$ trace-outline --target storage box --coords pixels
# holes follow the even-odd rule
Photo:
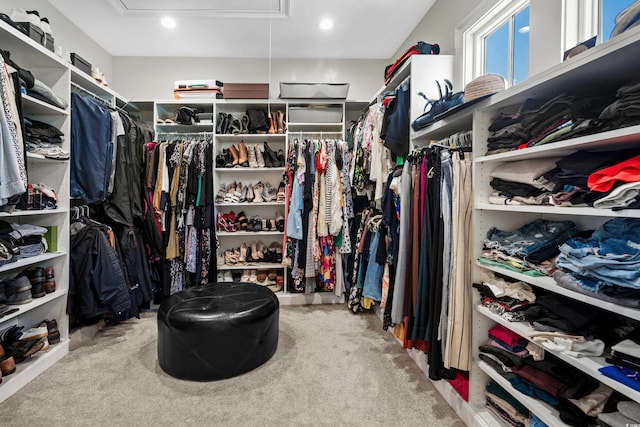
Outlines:
[[[44,236],[47,242],[48,246],[48,252],[57,252],[58,248],[58,226],[46,226],[47,231]]]
[[[225,82],[223,92],[225,99],[269,99],[269,83],[226,83]]]
[[[52,52],[54,52],[54,39],[50,34],[46,34],[45,32],[45,39],[44,46],[49,50]]]
[[[38,43],[42,45],[44,44],[44,33],[42,29],[34,25],[30,22],[17,22],[16,24],[20,26],[24,33],[34,40]]]
[[[72,64],[78,68],[82,71],[89,75],[91,75],[92,64],[90,63],[86,60],[75,53],[71,53],[70,56]]]
[[[346,99],[348,94],[349,87],[349,83],[292,83],[280,82],[280,98],[305,99]]]
[[[288,121],[291,123],[338,123],[342,122],[342,116],[343,110],[341,105],[298,105],[298,106],[289,106],[289,116]]]

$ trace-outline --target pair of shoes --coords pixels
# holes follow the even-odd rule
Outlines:
[[[275,222],[277,231],[282,232],[284,232],[285,227],[285,223],[283,213],[281,212],[277,212]]]
[[[225,270],[223,271],[218,271],[217,276],[217,281],[218,283],[225,282],[233,282],[233,276],[230,270]]]
[[[16,371],[16,367],[14,357],[8,354],[8,353],[4,348],[2,344],[0,344],[0,378],[3,376],[7,376],[12,374]]]
[[[256,232],[262,231],[263,229],[263,223],[259,216],[252,216],[248,221],[247,231]]]
[[[243,123],[244,117],[242,120],[237,118],[230,113],[226,113],[220,112],[217,119],[216,124],[216,134],[234,134],[247,133],[243,131]]]
[[[233,232],[237,231],[234,222],[230,221],[229,214],[226,214],[218,213],[218,218],[217,222],[218,226],[218,231]]]
[[[243,270],[242,275],[240,279],[241,282],[248,283],[256,283],[257,281],[257,270],[249,269],[245,269],[247,270]]]
[[[247,246],[247,254],[246,258],[248,262],[260,262],[264,261],[264,244],[260,241],[258,242],[253,242]]]
[[[52,293],[55,292],[56,288],[55,273],[54,268],[53,266],[49,266],[44,268],[45,278],[44,284],[43,284],[46,294]]]
[[[31,293],[33,298],[38,298],[43,297],[47,294],[44,288],[44,283],[46,279],[45,274],[45,270],[43,267],[39,267],[30,267],[24,270],[21,274],[27,277],[31,284]]]
[[[276,196],[276,191],[271,185],[268,181],[263,184],[263,192],[262,197],[265,202],[271,202],[276,199],[277,195]]]
[[[15,22],[30,22],[35,26],[39,28],[46,34],[52,36],[52,32],[49,20],[46,17],[40,18],[39,12],[35,10],[24,10],[16,8],[12,10],[12,15],[11,13],[10,19]]]
[[[233,181],[226,189],[226,193],[223,199],[223,203],[239,203],[242,196],[243,198],[242,187],[242,183]],[[246,193],[244,196],[246,200]]]
[[[284,112],[279,110],[277,111],[272,111],[269,118],[269,129],[267,133],[272,134],[276,133],[281,134],[285,132],[284,116]]]
[[[263,155],[258,144],[254,144],[256,145],[251,145],[247,146],[248,154],[249,167],[254,168],[265,168],[265,160]]]
[[[238,263],[239,262],[240,254],[240,250],[236,248],[237,249],[227,249],[224,253],[224,264],[229,265],[234,265]]]
[[[284,161],[281,162],[279,158],[277,153],[269,147],[268,143],[263,141],[264,151],[264,156],[263,154],[265,166],[270,168],[275,167],[284,167]],[[258,149],[256,146],[256,150]],[[284,158],[284,156],[281,157]]]
[[[264,258],[265,262],[282,263],[282,245],[274,241],[267,249],[264,253]]]

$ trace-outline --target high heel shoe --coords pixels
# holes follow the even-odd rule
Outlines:
[[[219,189],[216,195],[215,202],[216,203],[223,203],[226,195],[227,193],[227,188],[225,184],[221,184]]]
[[[254,283],[258,282],[257,281],[257,270],[250,270],[249,282]]]
[[[264,252],[265,248],[263,243],[260,241],[259,241],[256,246],[257,254],[258,259],[262,261],[263,259],[264,261]]]
[[[254,201],[255,196],[254,194],[253,185],[251,184],[249,184],[247,190],[246,201],[250,203]]]
[[[278,263],[282,263],[282,246],[276,242],[275,242],[270,245],[268,250],[272,252],[273,256],[273,261],[271,262]]]
[[[247,218],[244,212],[245,211],[242,211],[238,213],[237,218],[237,222],[236,220],[238,230],[245,231],[247,230],[248,222]]]
[[[246,202],[247,198],[248,187],[245,185],[243,185],[242,188],[241,194],[239,198],[239,203],[243,203]]]
[[[240,280],[242,282],[249,282],[250,270],[246,269],[244,270],[243,271]]]
[[[246,257],[247,255],[247,247],[246,243],[243,242],[242,246],[240,248],[240,255],[238,259],[238,262],[242,263],[246,263],[247,261]]]
[[[279,167],[284,167],[285,165],[285,160],[284,153],[282,149],[279,149],[277,153],[277,158]]]
[[[238,203],[238,198],[236,195],[236,183],[235,181],[231,183],[227,189],[227,192],[224,198],[224,203]]]
[[[251,168],[255,168],[259,167],[259,165],[257,161],[256,153],[254,147],[254,145],[249,145],[248,147],[247,145],[249,167]]]
[[[258,144],[255,144],[253,147],[255,154],[257,165],[257,167],[262,168],[266,167],[265,166],[265,160],[261,151]]]
[[[257,203],[262,203],[263,201],[262,195],[263,189],[263,185],[260,181],[258,183],[254,185],[254,202]]]

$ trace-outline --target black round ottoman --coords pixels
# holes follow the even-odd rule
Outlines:
[[[271,358],[277,349],[279,329],[279,301],[272,291],[265,287],[250,283],[212,283],[205,286],[181,291],[165,299],[160,305],[157,317],[158,335],[158,355],[160,367],[171,376],[182,379],[200,381],[218,380],[236,376],[256,368]]]

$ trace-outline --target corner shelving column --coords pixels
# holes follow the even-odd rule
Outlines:
[[[28,183],[44,183],[58,191],[57,210],[42,210],[16,211],[12,213],[0,213],[0,219],[12,223],[27,223],[45,227],[57,227],[57,242],[49,242],[50,251],[42,255],[23,259],[0,267],[0,278],[13,278],[25,268],[31,266],[53,266],[55,271],[56,291],[40,298],[33,298],[32,303],[16,306],[20,311],[0,318],[0,330],[16,325],[29,329],[45,319],[56,319],[61,337],[60,343],[51,346],[49,351],[37,353],[29,359],[16,365],[16,372],[3,378],[0,387],[0,402],[6,399],[68,353],[69,343],[69,325],[66,311],[69,270],[69,193],[70,161],[49,160],[40,155],[27,154]],[[55,94],[69,103],[70,99],[70,72],[67,64],[42,46],[3,22],[0,22],[0,48],[10,51],[12,59],[20,66],[32,72],[35,77],[50,87]],[[53,125],[64,133],[62,148],[68,152],[70,145],[70,110],[56,107],[27,95],[23,97],[24,116]]]

